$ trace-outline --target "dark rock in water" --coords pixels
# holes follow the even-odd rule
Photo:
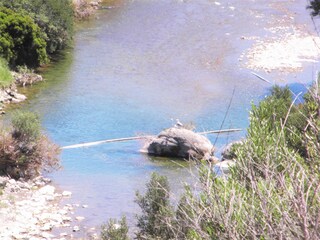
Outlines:
[[[226,146],[223,150],[221,154],[222,155],[222,159],[223,161],[226,160],[231,160],[235,158],[234,148],[236,145],[240,145],[244,143],[242,142],[245,140],[240,140],[238,141],[232,142]]]
[[[191,159],[202,159],[211,160],[213,157],[214,148],[210,141],[205,137],[190,130],[182,128],[173,127],[165,130],[160,133],[157,137],[153,138],[146,144],[145,148],[148,154],[159,156],[169,157],[173,157]]]

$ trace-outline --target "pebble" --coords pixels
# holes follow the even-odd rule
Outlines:
[[[85,218],[86,217],[78,216],[74,218],[78,221],[83,221]]]
[[[53,226],[51,225],[53,224],[47,223],[45,224],[44,225],[44,226],[39,229],[43,231],[48,231],[52,230]]]
[[[73,232],[77,232],[81,230],[80,229],[79,226],[74,226],[73,228]]]
[[[67,233],[63,232],[65,233],[60,233],[60,236],[63,237],[69,236],[68,235],[68,233]]]
[[[63,191],[62,194],[62,196],[67,197],[69,197],[73,194],[69,191]]]
[[[65,222],[71,222],[72,218],[68,216],[73,208],[71,204],[66,207],[61,207],[60,205],[52,201],[61,199],[61,195],[57,194],[54,186],[47,185],[50,181],[50,179],[40,177],[27,182],[19,180],[19,181],[5,177],[0,177],[0,186],[4,188],[0,197],[0,239],[55,239],[53,238],[61,239],[60,237],[56,237],[49,232],[56,227],[70,227],[70,224]],[[72,192],[65,191],[65,196],[70,196]]]

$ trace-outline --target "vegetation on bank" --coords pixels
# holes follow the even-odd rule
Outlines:
[[[0,58],[0,88],[2,88],[9,87],[12,83],[13,81],[13,77],[8,67],[7,63],[4,59]]]
[[[236,164],[227,178],[218,177],[212,170],[212,166],[203,163],[199,170],[199,184],[195,186],[186,185],[185,192],[176,207],[170,203],[170,191],[167,179],[156,174],[152,175],[144,196],[137,194],[137,202],[141,209],[141,213],[138,217],[136,239],[306,239],[320,239],[320,111],[320,96],[319,86],[316,82],[305,95],[303,102],[296,103],[298,96],[294,96],[289,89],[276,86],[272,89],[270,96],[265,99],[257,106],[253,105],[250,115],[250,123],[246,138],[242,143],[233,147],[233,154]]]
[[[48,62],[48,58],[68,45],[72,38],[73,28],[73,9],[71,0],[0,0],[0,55],[7,60],[12,68],[21,65],[25,65],[32,68],[37,67]]]
[[[41,129],[39,117],[33,113],[29,112],[17,111],[13,116],[11,125],[8,129],[3,127],[0,131],[0,174],[4,174],[17,179],[22,177],[26,179],[35,177],[39,175],[41,170],[50,170],[59,168],[59,161],[58,157],[59,151],[59,147],[51,142],[45,135],[41,133]]]

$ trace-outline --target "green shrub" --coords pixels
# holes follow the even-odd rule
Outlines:
[[[19,111],[18,111],[14,113],[12,120],[13,131],[13,135],[16,139],[20,139],[30,141],[35,141],[39,139],[41,132],[41,126],[39,117],[35,114],[31,112]]]
[[[73,10],[71,0],[0,0],[0,5],[4,6],[25,15],[29,15],[41,29],[41,30],[45,35],[46,45],[46,49],[48,54],[52,54],[64,48],[68,44],[71,39],[73,32]]]
[[[128,233],[128,228],[126,220],[126,219],[125,215],[118,223],[115,219],[110,219],[108,223],[104,225],[102,225],[101,230],[100,239],[103,240],[129,240]]]
[[[37,24],[33,21],[31,17],[25,15],[21,12],[16,12],[4,7],[0,7],[0,55],[6,59],[11,66],[24,65],[31,67],[38,66],[47,62],[46,45],[45,38]]]
[[[10,86],[13,82],[13,78],[11,73],[8,67],[7,63],[4,59],[0,58],[0,88],[6,87]]]
[[[168,181],[166,177],[158,175],[157,173],[152,173],[150,182],[147,185],[147,190],[144,196],[137,192],[136,197],[137,197],[136,202],[140,207],[142,211],[142,214],[138,216],[138,221],[137,225],[139,229],[137,233],[137,239],[167,239],[174,235],[171,230],[168,226],[172,215],[173,214],[169,199],[169,194],[170,190]]]

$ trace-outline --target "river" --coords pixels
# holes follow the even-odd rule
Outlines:
[[[22,106],[40,114],[45,131],[60,146],[100,140],[133,136],[140,134],[156,134],[165,128],[172,126],[176,118],[185,123],[190,122],[194,123],[199,131],[227,128],[246,128],[248,124],[248,114],[252,101],[256,103],[266,95],[270,86],[252,75],[250,70],[243,66],[240,56],[253,44],[255,40],[247,40],[242,36],[269,36],[265,29],[271,26],[270,18],[283,19],[282,10],[270,4],[282,4],[295,13],[294,20],[297,24],[305,24],[307,30],[312,31],[312,25],[305,8],[306,1],[291,1],[233,0],[220,2],[205,0],[122,0],[115,3],[114,8],[100,10],[94,18],[79,25],[74,38],[74,46],[66,51],[59,61],[44,71],[45,82],[26,90],[29,100]],[[133,224],[138,208],[134,202],[136,189],[142,191],[152,171],[168,176],[174,193],[181,192],[183,182],[192,182],[194,177],[189,173],[194,167],[181,161],[149,157],[138,152],[143,143],[137,141],[106,144],[85,148],[63,150],[61,154],[63,169],[49,175],[59,188],[73,192],[72,198],[65,202],[87,204],[89,208],[79,208],[75,214],[87,217],[81,224],[87,226],[96,226],[112,217],[119,217],[123,214],[128,215],[129,224]],[[288,83],[301,89],[301,84],[309,83],[314,74],[314,65],[305,65],[305,71],[290,73],[274,71],[265,75],[273,79],[282,79],[282,84]],[[215,135],[208,136],[216,145],[218,155],[225,144],[245,136],[245,131],[238,133]]]

